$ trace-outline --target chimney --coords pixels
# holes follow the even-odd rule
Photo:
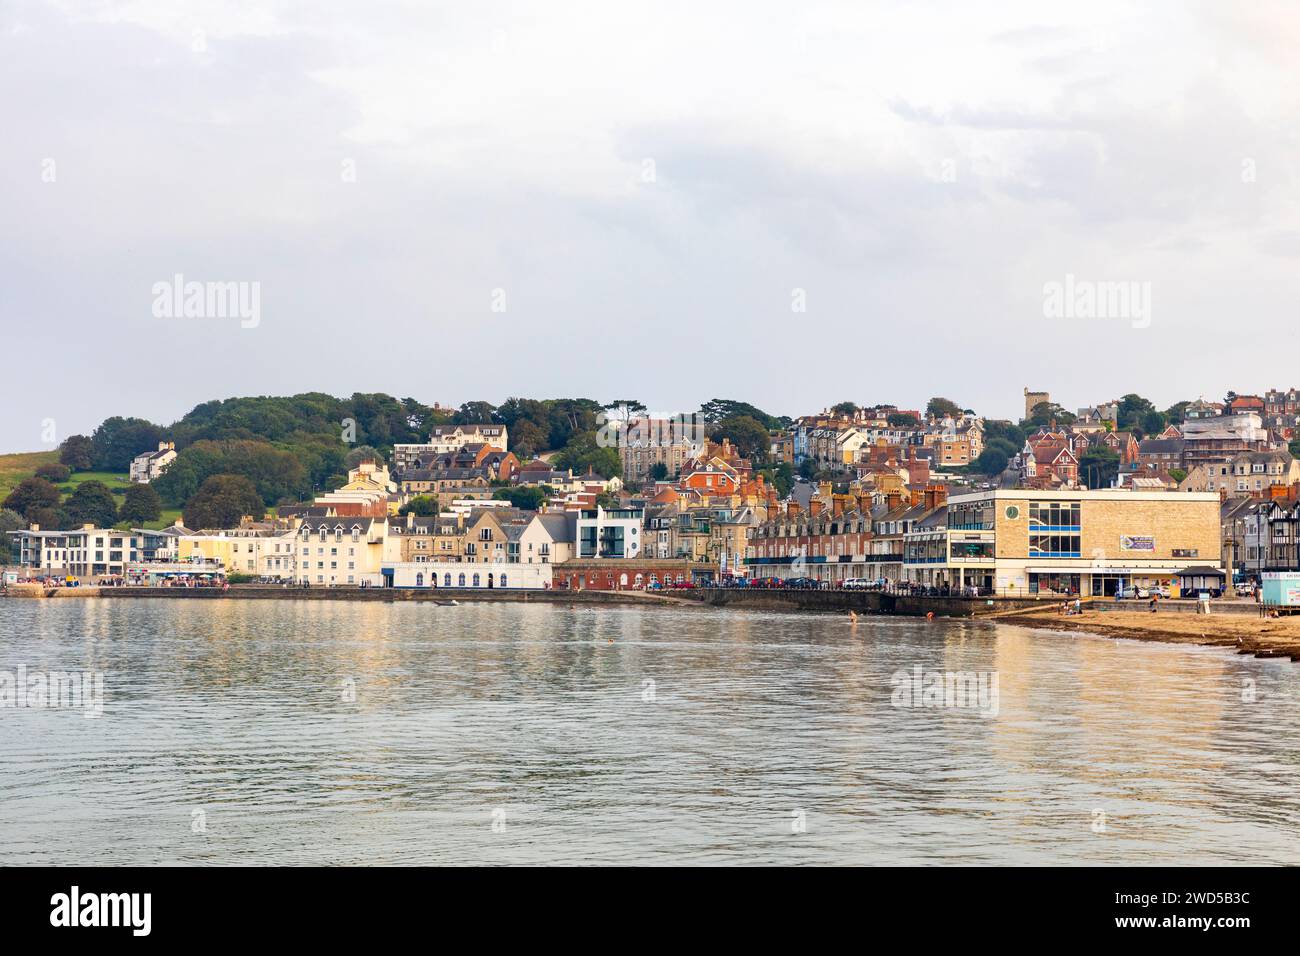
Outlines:
[[[832,494],[832,484],[828,481],[823,481],[819,483],[819,494],[824,498],[829,498]]]
[[[867,494],[862,494],[858,496],[858,507],[860,512],[864,515],[869,515],[871,511],[871,496]]]
[[[801,509],[797,501],[791,500],[787,505],[787,518],[794,519],[799,516]]]
[[[888,510],[892,511],[901,505],[902,501],[902,494],[896,491],[890,491],[886,496],[886,502]]]
[[[832,514],[834,517],[838,517],[842,515],[844,508],[844,500],[845,496],[839,495],[832,496]]]
[[[815,497],[810,500],[810,512],[811,516],[815,517],[819,515],[823,509],[823,501],[819,498]]]
[[[947,485],[929,485],[925,487],[924,496],[925,505],[927,509],[937,508],[946,504],[947,494]]]

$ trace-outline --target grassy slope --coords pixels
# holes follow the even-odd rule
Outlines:
[[[58,463],[58,451],[46,451],[44,452],[16,453],[0,455],[0,500],[7,496],[22,480],[33,475],[36,469],[44,464]]]
[[[6,497],[23,479],[33,476],[37,468],[43,465],[58,462],[58,451],[19,453],[0,455],[0,500]],[[91,480],[101,481],[112,490],[120,506],[122,497],[130,484],[128,476],[101,472],[79,472],[72,475],[69,481],[57,486],[65,498],[83,482]],[[165,509],[157,521],[147,523],[146,528],[160,528],[172,524],[180,515],[179,509]]]

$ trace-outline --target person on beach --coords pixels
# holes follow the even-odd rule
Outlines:
[[[1150,613],[1156,613],[1158,609],[1159,593],[1157,592],[1153,592],[1150,601]]]

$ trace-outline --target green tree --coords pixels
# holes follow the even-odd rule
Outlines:
[[[984,448],[972,464],[972,470],[979,474],[988,475],[998,475],[1006,469],[1010,460],[1023,446],[1012,445],[1009,441],[1001,437],[995,437],[985,441]]]
[[[1118,473],[1119,457],[1117,453],[1102,445],[1090,447],[1079,459],[1079,474],[1081,482],[1087,487],[1092,489],[1109,487],[1114,481]]]
[[[163,501],[176,506],[188,501],[210,476],[217,475],[242,475],[251,481],[258,490],[266,506],[285,499],[299,500],[310,495],[311,483],[306,470],[298,455],[265,442],[253,440],[231,440],[213,441],[203,440],[183,449],[164,473],[152,483]]]
[[[753,459],[764,459],[770,447],[771,440],[767,429],[762,423],[750,416],[738,416],[724,420],[712,428],[709,437],[714,441],[729,440],[743,457]]]
[[[527,460],[546,450],[549,432],[545,427],[531,420],[520,420],[517,424],[510,428],[509,434],[510,442],[513,451],[519,460]]]
[[[1186,412],[1191,403],[1190,401],[1180,401],[1164,411],[1166,422],[1179,425],[1183,424],[1186,418]]]
[[[897,412],[889,413],[886,420],[891,427],[900,428],[904,428],[919,425],[919,421],[916,415],[910,412]]]
[[[57,485],[65,482],[69,480],[71,474],[71,470],[68,466],[61,463],[53,463],[40,466],[35,470],[35,475]]]
[[[842,401],[832,406],[830,410],[833,414],[841,418],[850,418],[857,413],[860,409],[856,403],[849,401]]]
[[[1018,425],[1006,420],[991,420],[985,420],[983,432],[984,438],[986,443],[996,438],[1000,438],[1007,442],[1017,451],[1023,448],[1027,435]]]
[[[126,472],[132,459],[143,452],[156,450],[164,433],[160,427],[143,419],[114,416],[104,420],[91,436],[92,448],[92,463],[95,470],[111,472]]]
[[[1143,419],[1150,413],[1157,412],[1154,405],[1148,400],[1134,393],[1128,393],[1119,400],[1116,427],[1120,430],[1126,430],[1142,427]]]
[[[649,474],[653,481],[664,481],[668,479],[669,475],[668,465],[665,462],[659,461],[653,464],[650,469]]]
[[[492,497],[499,500],[508,500],[514,507],[526,510],[537,510],[552,494],[553,490],[545,486],[515,486],[498,489]]]
[[[22,530],[26,525],[23,516],[10,509],[0,509],[0,564],[10,564],[17,548],[17,539],[8,532]]]
[[[948,417],[959,418],[962,412],[960,407],[954,402],[946,398],[940,397],[933,397],[928,402],[925,413],[928,418],[940,418]]]
[[[344,460],[344,465],[347,470],[355,469],[362,461],[371,460],[382,465],[385,460],[382,454],[371,445],[360,445],[347,453]]]
[[[27,513],[27,522],[38,526],[42,529],[50,530],[71,528],[75,526],[66,513],[61,507],[38,507]]]
[[[1141,429],[1144,435],[1156,435],[1163,431],[1168,423],[1167,419],[1164,414],[1158,411],[1152,410],[1143,416],[1141,422]]]
[[[496,422],[495,415],[495,408],[490,403],[481,401],[470,401],[462,404],[453,417],[453,424],[463,425],[468,424],[492,424]]]
[[[25,527],[26,523],[21,515],[11,509],[0,509],[0,565],[12,563],[17,547],[17,539],[8,532],[21,530]]]
[[[1035,405],[1031,412],[1030,417],[1021,423],[1022,430],[1029,432],[1044,427],[1050,427],[1054,421],[1057,427],[1072,425],[1076,419],[1075,415],[1067,411],[1057,403],[1042,402]]]
[[[160,497],[151,485],[136,483],[127,489],[119,514],[119,520],[137,525],[141,525],[156,520],[161,517],[162,506]]]
[[[594,432],[583,432],[574,435],[561,451],[556,454],[552,462],[561,469],[571,469],[578,474],[584,474],[590,471],[607,478],[621,476],[622,470],[621,460],[615,447],[599,446]]]
[[[728,419],[740,417],[749,417],[761,422],[767,429],[775,429],[785,425],[785,420],[773,416],[751,404],[734,400],[720,399],[715,398],[700,407],[698,414],[705,424],[716,424]]]
[[[0,533],[12,531],[21,530],[25,527],[25,522],[23,516],[16,511],[8,508],[0,509]]]
[[[112,528],[118,521],[118,511],[116,501],[109,487],[102,482],[93,480],[81,483],[68,497],[63,505],[68,521],[74,527],[86,524],[91,524],[99,528]]]
[[[782,462],[774,466],[760,471],[759,473],[767,484],[775,489],[778,496],[783,499],[788,496],[794,483],[793,468],[789,462]]]
[[[94,444],[90,437],[78,434],[70,436],[61,444],[59,450],[61,463],[74,471],[82,471],[89,470],[93,467]]]
[[[409,514],[420,517],[436,516],[440,509],[436,497],[422,496],[415,496],[399,509],[399,515],[405,515]]]
[[[265,512],[263,500],[254,483],[242,475],[213,475],[205,480],[200,488],[185,504],[183,511],[183,519],[186,526],[195,529],[224,529],[237,527],[242,516],[250,516],[259,520]]]
[[[60,493],[54,485],[42,478],[32,477],[19,483],[4,500],[1,506],[14,511],[31,520],[31,514],[34,510],[57,507],[60,500]]]

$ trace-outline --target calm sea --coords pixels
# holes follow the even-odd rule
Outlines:
[[[102,674],[102,716],[94,717],[93,691],[75,708],[0,706],[0,864],[586,864],[1212,864],[1300,863],[1300,667],[1207,649],[1123,642],[977,622],[940,623],[789,613],[549,605],[143,600],[0,600],[0,690],[56,672]]]

